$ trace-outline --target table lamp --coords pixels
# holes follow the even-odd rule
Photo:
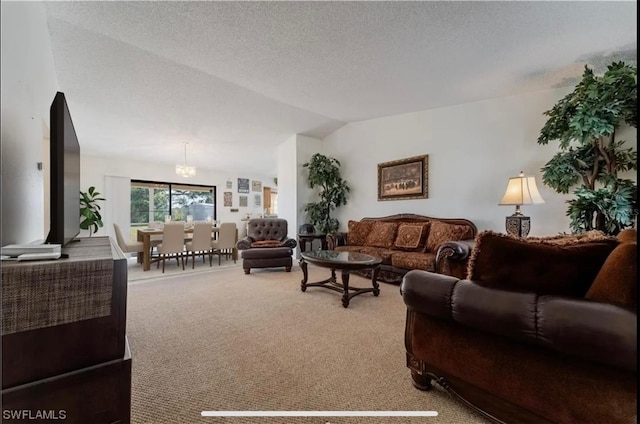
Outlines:
[[[520,210],[520,206],[526,204],[538,204],[545,203],[538,191],[534,177],[526,177],[522,171],[518,176],[509,178],[506,191],[499,205],[516,205],[515,214],[506,217],[506,230],[508,234],[514,235],[520,237],[526,237],[530,230],[530,217],[524,216]]]

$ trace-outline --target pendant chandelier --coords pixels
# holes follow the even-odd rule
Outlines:
[[[187,165],[187,155],[186,151],[188,142],[184,142],[184,160],[183,164],[176,164],[175,170],[177,175],[184,177],[182,178],[187,178],[192,177],[196,175],[196,166]]]

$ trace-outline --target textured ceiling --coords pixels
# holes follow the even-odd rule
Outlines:
[[[248,170],[275,176],[274,147],[295,133],[322,138],[349,122],[416,111],[574,84],[586,63],[601,67],[614,60],[637,61],[637,2],[229,2],[46,2],[54,60],[60,88],[66,95],[84,154],[119,156],[172,164],[183,159],[182,141],[189,141],[188,162],[204,168],[233,171]]]

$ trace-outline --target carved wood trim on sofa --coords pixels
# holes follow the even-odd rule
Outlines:
[[[462,218],[442,218],[426,216],[427,215],[412,214],[406,213],[408,214],[396,214],[388,216],[382,217],[365,217],[360,220],[363,221],[380,221],[391,222],[400,220],[403,221],[409,221],[422,222],[432,220],[436,220],[444,222],[451,224],[464,225],[468,225],[473,228],[474,236],[477,234],[477,228],[474,223],[469,220]]]
[[[498,424],[508,424],[512,423],[525,424],[553,424],[552,422],[491,394],[475,386],[448,374],[434,367],[407,353],[407,366],[411,371],[411,375],[415,387],[421,390],[428,390],[431,383],[437,384],[454,397],[489,420]],[[510,417],[506,422],[495,416]]]

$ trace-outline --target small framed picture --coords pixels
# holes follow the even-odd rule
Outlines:
[[[223,197],[224,203],[222,204],[226,207],[231,207],[233,206],[232,199],[232,192],[224,192]]]
[[[247,178],[238,178],[238,193],[248,193],[250,192],[249,179]]]

